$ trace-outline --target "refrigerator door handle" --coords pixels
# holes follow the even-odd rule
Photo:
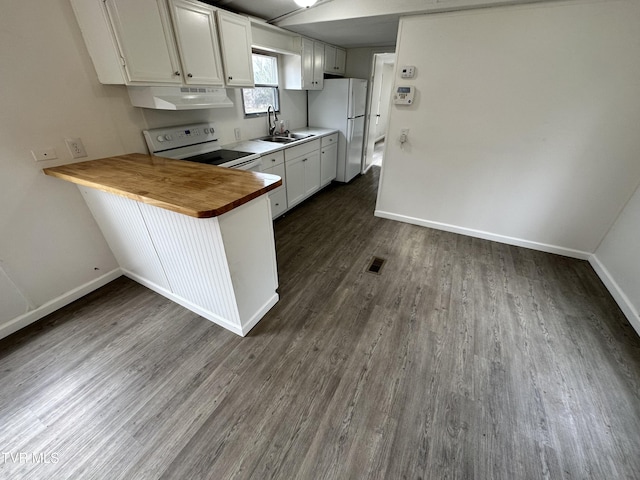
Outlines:
[[[356,116],[355,107],[354,87],[352,83],[349,81],[349,86],[350,86],[349,90],[350,96],[348,110],[348,118],[353,118]]]

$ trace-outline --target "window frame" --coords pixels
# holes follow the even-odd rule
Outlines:
[[[280,70],[279,57],[275,54],[254,49],[252,52],[252,63],[253,61],[253,55],[257,55],[267,57],[271,57],[275,59],[276,65],[277,81],[278,81],[277,85],[269,84],[263,84],[255,82],[255,72],[254,75],[255,86],[251,88],[241,88],[241,95],[244,118],[253,118],[267,116],[267,110],[253,113],[247,113],[244,94],[245,90],[252,90],[256,88],[269,88],[273,89],[277,105],[274,106],[276,112],[280,114],[280,93],[279,89],[280,77]]]

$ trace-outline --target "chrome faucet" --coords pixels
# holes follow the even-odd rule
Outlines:
[[[274,108],[270,105],[269,105],[267,110],[268,120],[268,127],[269,135],[273,136],[275,133],[277,126],[278,119],[277,114]],[[271,121],[271,112],[273,112],[274,118],[273,124]]]

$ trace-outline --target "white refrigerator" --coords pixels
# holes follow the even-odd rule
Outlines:
[[[324,79],[324,86],[322,90],[308,92],[308,109],[309,127],[315,127],[334,128],[339,130],[338,155],[338,162],[336,180],[342,182],[349,182],[362,171],[362,161],[364,134],[364,124],[367,93],[367,80],[354,78],[344,78],[342,79]]]

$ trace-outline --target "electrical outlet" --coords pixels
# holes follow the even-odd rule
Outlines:
[[[236,127],[234,130],[235,137],[236,141],[240,141],[241,137],[241,131],[239,127]]]
[[[57,158],[57,154],[55,148],[47,148],[43,149],[37,149],[31,151],[32,155],[36,161],[43,161],[55,159]]]
[[[87,157],[86,151],[81,139],[79,138],[70,138],[65,140],[65,144],[66,142],[67,147],[73,158],[80,158]]]

